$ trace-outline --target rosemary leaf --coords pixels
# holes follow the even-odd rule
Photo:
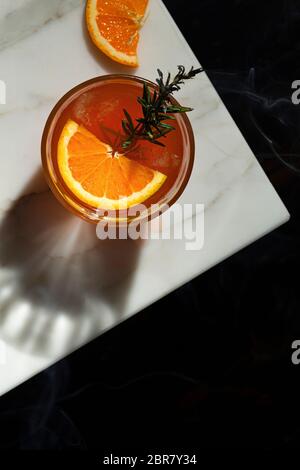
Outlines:
[[[134,120],[138,123],[135,125],[128,111],[124,109],[124,114],[125,118],[122,122],[122,127],[126,137],[122,143],[122,149],[127,149],[139,139],[145,139],[156,145],[165,146],[158,139],[165,136],[176,128],[162,121],[177,119],[172,114],[191,112],[193,109],[189,107],[183,107],[179,105],[173,105],[170,98],[172,94],[180,89],[185,80],[191,79],[204,70],[201,68],[195,69],[192,67],[187,73],[184,66],[178,64],[178,71],[172,81],[170,72],[164,81],[164,76],[161,70],[157,68],[158,76],[156,80],[157,85],[157,89],[151,93],[150,87],[144,81],[143,88],[143,93],[142,97],[138,97],[137,100],[142,109],[143,116]]]

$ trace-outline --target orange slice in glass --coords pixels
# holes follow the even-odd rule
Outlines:
[[[92,40],[99,49],[112,59],[122,64],[135,67],[138,66],[137,49],[139,38],[139,31],[143,23],[146,9],[148,4],[148,0],[88,0],[86,8],[86,21],[88,30]]]
[[[60,173],[67,187],[82,201],[94,207],[111,210],[118,210],[125,209],[143,202],[157,192],[167,178],[164,174],[143,165],[120,154],[113,155],[112,149],[109,145],[102,142],[89,131],[72,120],[68,120],[61,134],[58,145],[58,165]]]

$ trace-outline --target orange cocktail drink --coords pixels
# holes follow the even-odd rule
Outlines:
[[[125,138],[122,123],[125,108],[134,120],[141,116],[141,108],[137,100],[142,93],[145,80],[152,91],[156,88],[156,84],[137,77],[125,75],[107,75],[87,81],[68,92],[57,104],[51,113],[46,124],[42,141],[42,159],[47,180],[56,197],[72,212],[88,221],[97,222],[114,212],[116,220],[127,220],[133,216],[128,217],[128,209],[142,207],[138,214],[138,218],[149,218],[153,205],[162,211],[176,201],[187,184],[192,169],[194,156],[194,142],[192,129],[186,114],[175,114],[171,125],[176,129],[160,139],[164,146],[156,145],[146,140],[138,140],[126,149],[122,145]],[[172,103],[176,104],[175,100],[171,98]]]

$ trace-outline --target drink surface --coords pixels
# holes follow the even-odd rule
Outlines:
[[[137,101],[138,97],[142,95],[142,84],[138,82],[132,82],[120,79],[116,80],[99,82],[82,89],[64,103],[57,113],[51,141],[51,159],[61,186],[68,192],[63,180],[59,173],[57,162],[57,150],[59,139],[66,122],[70,119],[83,126],[103,142],[110,145],[114,151],[121,153],[145,166],[162,173],[168,177],[159,190],[143,203],[147,206],[159,202],[166,195],[172,192],[183,163],[184,147],[184,139],[180,117],[173,121],[168,121],[176,128],[165,137],[161,139],[165,147],[156,145],[144,140],[138,140],[134,146],[126,151],[122,149],[121,144],[124,134],[122,128],[123,110],[126,109],[134,120],[142,115],[141,107]]]

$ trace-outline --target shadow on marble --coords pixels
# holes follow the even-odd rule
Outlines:
[[[94,59],[100,65],[99,74],[103,76],[103,73],[100,73],[103,68],[107,74],[120,74],[118,73],[128,74],[132,75],[133,71],[132,67],[129,67],[113,61],[109,58],[96,47],[92,41],[89,35],[87,28],[85,14],[85,9],[82,16],[82,33],[83,39],[88,51]]]
[[[102,330],[121,320],[134,271],[138,261],[142,241],[124,240],[99,240],[96,235],[96,226],[83,221],[69,213],[59,204],[49,189],[39,192],[43,184],[43,174],[40,170],[24,190],[22,196],[17,200],[6,214],[0,226],[0,335],[6,340],[12,341],[19,347],[25,346],[38,353],[50,354],[58,349],[65,352],[96,335]]]

